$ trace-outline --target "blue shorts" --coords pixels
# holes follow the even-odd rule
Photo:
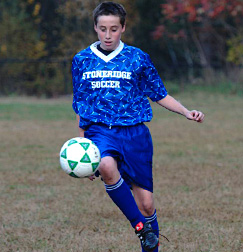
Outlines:
[[[133,183],[149,191],[153,192],[152,162],[153,151],[153,147],[151,135],[149,130],[147,126],[142,123],[134,126],[114,126],[111,128],[105,125],[97,124],[92,125],[85,131],[84,136],[92,140],[98,147],[100,151],[102,157],[109,156],[113,157],[117,160],[119,172],[123,178],[129,186]]]

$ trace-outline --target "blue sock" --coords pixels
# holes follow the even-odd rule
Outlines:
[[[156,209],[154,213],[152,216],[146,217],[145,216],[146,222],[149,222],[152,227],[152,229],[156,232],[154,232],[158,238],[159,236],[159,227],[157,219]],[[158,248],[153,251],[154,252],[158,252]],[[142,252],[144,252],[146,251],[142,249]]]
[[[146,223],[144,222],[146,222],[145,218],[141,213],[138,208],[134,198],[131,192],[129,187],[121,177],[117,183],[113,185],[109,185],[105,184],[106,191],[110,197],[113,201],[119,208],[130,222],[133,228],[140,222]]]

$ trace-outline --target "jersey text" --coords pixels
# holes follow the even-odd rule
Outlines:
[[[85,79],[96,78],[119,78],[126,79],[130,80],[131,78],[131,72],[119,71],[105,71],[97,70],[95,71],[88,71],[83,73],[82,78],[82,79],[87,80]]]

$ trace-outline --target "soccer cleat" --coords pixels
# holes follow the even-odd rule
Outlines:
[[[135,232],[139,238],[142,246],[145,251],[151,252],[155,250],[158,246],[159,242],[158,238],[155,234],[150,224],[147,222],[143,224],[144,223],[140,222],[136,225],[135,230]]]

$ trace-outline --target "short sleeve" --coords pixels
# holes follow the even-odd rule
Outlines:
[[[157,101],[162,99],[166,97],[167,93],[167,91],[155,67],[148,54],[145,53],[145,56],[142,67],[142,71],[141,75],[140,84],[141,89],[145,95],[149,97],[152,101]]]

